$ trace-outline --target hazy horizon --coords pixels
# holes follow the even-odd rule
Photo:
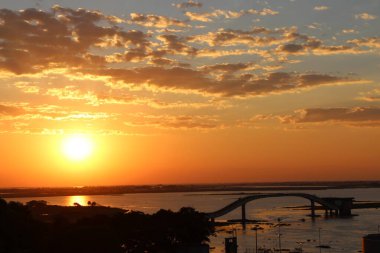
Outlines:
[[[177,186],[181,187],[192,186],[207,186],[211,187],[216,186],[225,186],[229,187],[233,186],[262,187],[304,187],[330,187],[339,186],[344,188],[357,187],[356,184],[360,184],[360,187],[369,187],[374,183],[380,183],[380,180],[338,180],[336,181],[271,181],[263,182],[265,181],[249,182],[214,182],[206,183],[208,182],[200,183],[172,183],[164,184],[160,183],[142,184],[106,185],[76,185],[68,186],[70,185],[55,186],[51,185],[39,186],[1,186],[0,189],[71,189],[94,188],[101,188],[134,187],[138,187]]]

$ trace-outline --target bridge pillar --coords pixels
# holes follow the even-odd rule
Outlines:
[[[245,214],[245,204],[242,204],[241,207],[241,222],[243,223],[243,227],[244,227],[247,220]]]
[[[345,198],[341,200],[341,204],[339,208],[339,215],[343,217],[350,216],[352,215],[351,211],[353,206],[353,198]]]
[[[311,203],[310,207],[311,211],[311,217],[315,217],[316,216],[315,213],[315,204],[313,200],[310,201]]]

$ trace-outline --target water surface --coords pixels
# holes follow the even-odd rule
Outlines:
[[[322,211],[316,211],[323,216],[313,219],[308,217],[309,211],[288,209],[283,207],[289,206],[308,205],[310,201],[297,197],[281,197],[256,200],[247,204],[247,219],[264,220],[270,224],[260,225],[263,229],[258,232],[259,246],[264,246],[268,248],[277,248],[279,243],[278,232],[278,227],[274,227],[271,223],[276,224],[278,218],[290,225],[281,227],[281,240],[282,248],[288,248],[292,249],[298,245],[303,245],[304,252],[316,253],[321,252],[352,253],[361,251],[361,239],[365,234],[377,232],[380,221],[380,209],[369,209],[353,210],[353,213],[359,215],[348,218],[325,218]],[[176,211],[185,205],[204,212],[213,212],[242,196],[236,195],[224,195],[213,192],[191,193],[180,193],[149,193],[114,195],[71,196],[7,199],[25,202],[35,199],[43,199],[54,205],[71,205],[76,202],[85,206],[89,200],[102,205],[140,211],[147,213],[153,213],[161,209],[169,209]],[[239,253],[252,252],[255,247],[255,231],[251,229],[254,225],[248,224],[245,231],[240,224],[219,228],[216,236],[210,237],[214,253],[224,252],[224,238],[231,236],[231,231],[236,231],[238,237]],[[368,189],[351,189],[302,191],[305,193],[314,194],[321,197],[353,197],[357,200],[374,201],[380,201],[380,189],[366,188]],[[220,218],[223,220],[241,218],[241,210],[238,209]],[[332,249],[319,249],[315,247],[319,244],[319,230],[322,244],[328,244]],[[290,192],[300,192],[298,191],[286,191]],[[258,193],[254,191],[250,193]]]

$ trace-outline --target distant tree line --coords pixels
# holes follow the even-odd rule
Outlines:
[[[25,205],[17,202],[7,202],[0,198],[0,253],[114,253],[175,252],[176,248],[186,245],[196,245],[207,243],[214,230],[213,226],[204,214],[196,211],[192,208],[182,208],[177,212],[166,210],[161,210],[154,214],[150,215],[139,212],[127,212],[111,216],[103,215],[87,218],[82,218],[74,222],[70,222],[63,216],[57,215],[52,222],[45,222],[32,217],[31,208],[36,205],[40,207],[47,204],[43,201],[32,201]]]

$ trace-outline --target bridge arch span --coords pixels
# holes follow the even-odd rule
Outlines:
[[[224,207],[214,212],[207,213],[208,218],[214,219],[225,215],[242,206],[242,220],[245,220],[245,205],[250,202],[255,200],[267,198],[286,197],[299,197],[310,200],[312,212],[312,216],[314,216],[314,203],[318,203],[326,209],[339,211],[339,207],[332,203],[328,202],[322,198],[314,195],[303,193],[274,193],[270,194],[260,194],[252,195],[240,198]]]

